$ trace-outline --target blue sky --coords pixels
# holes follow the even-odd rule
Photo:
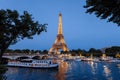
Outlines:
[[[106,47],[115,46],[120,46],[120,36],[119,38],[120,32],[120,28],[115,24],[111,23],[107,23],[107,21],[105,20],[101,20],[93,15],[87,14],[85,13],[86,9],[82,7],[85,5],[85,0],[0,0],[0,8],[3,9],[7,9],[16,10],[20,13],[24,12],[22,11],[27,11],[34,16],[34,20],[36,20],[43,24],[48,22],[47,31],[48,32],[44,32],[37,36],[34,36],[34,39],[27,39],[20,41],[16,44],[9,47],[11,49],[27,49],[42,50],[46,49],[49,50],[54,42],[56,38],[58,25],[58,15],[61,11],[62,15],[63,23],[63,33],[65,40],[66,43],[69,49],[78,49],[78,48],[87,50],[91,48],[95,48],[98,49]]]

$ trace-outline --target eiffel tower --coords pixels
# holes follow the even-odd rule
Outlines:
[[[53,54],[58,54],[59,52],[59,50],[68,51],[69,51],[66,44],[65,45],[64,37],[62,31],[62,14],[60,12],[59,17],[58,29],[58,33],[55,41],[51,48],[50,47],[49,54],[55,53]]]

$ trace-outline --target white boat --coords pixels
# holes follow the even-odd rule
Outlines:
[[[93,61],[93,59],[91,58],[82,58],[81,61]]]
[[[58,64],[56,60],[48,60],[50,59],[38,60],[28,59],[24,59],[20,61],[9,61],[7,65],[8,66],[19,67],[23,67],[36,68],[58,68],[59,65]]]
[[[81,59],[80,58],[76,58],[75,61],[81,61]]]
[[[95,62],[99,62],[101,61],[97,58],[95,58],[91,61]]]
[[[120,62],[120,60],[116,59],[111,59],[106,62]]]

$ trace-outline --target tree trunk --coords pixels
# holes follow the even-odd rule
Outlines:
[[[2,61],[2,57],[4,53],[9,46],[5,46],[7,47],[2,48],[0,52],[0,64]]]
[[[7,48],[9,47],[12,41],[11,39],[6,45],[5,42],[0,51],[0,65],[2,61],[2,57]]]

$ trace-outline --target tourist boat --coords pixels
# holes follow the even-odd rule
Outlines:
[[[58,68],[59,65],[58,64],[56,60],[49,59],[51,60],[47,59],[40,60],[28,59],[24,59],[20,61],[9,61],[7,65],[8,66],[18,67],[22,67],[35,68]]]
[[[106,54],[102,54],[101,59],[100,57],[100,61],[106,61],[107,62],[113,59],[113,57],[106,56]]]
[[[76,58],[75,61],[79,61],[78,62],[82,60],[80,58]]]
[[[81,61],[93,61],[93,59],[91,58],[82,58]]]
[[[112,62],[120,62],[120,60],[117,59],[112,57],[103,57],[99,60],[101,61]]]
[[[93,62],[100,62],[99,58],[95,58],[94,57]]]
[[[120,62],[120,60],[116,59],[110,59],[106,62]]]

